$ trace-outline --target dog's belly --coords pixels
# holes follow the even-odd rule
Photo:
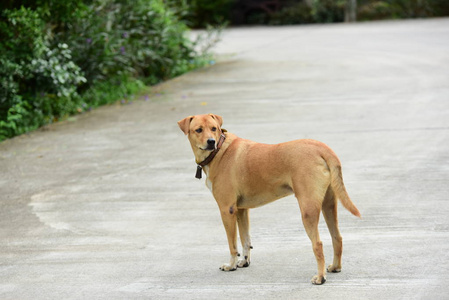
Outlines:
[[[279,199],[287,196],[293,194],[293,191],[289,185],[283,185],[276,188],[258,193],[243,193],[238,196],[237,203],[237,207],[240,208],[246,209],[259,207]]]

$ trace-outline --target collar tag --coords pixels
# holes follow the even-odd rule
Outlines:
[[[195,178],[200,179],[202,178],[202,167],[198,165],[197,168],[197,169],[196,173]]]

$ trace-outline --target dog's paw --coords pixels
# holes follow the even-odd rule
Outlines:
[[[332,264],[328,266],[327,271],[333,273],[337,273],[341,272],[341,266],[335,266]]]
[[[220,270],[227,272],[232,271],[238,270],[237,269],[237,267],[235,266],[230,266],[232,265],[225,263],[227,264],[223,264],[220,268]]]
[[[249,259],[247,259],[246,257],[242,259],[239,259],[238,262],[237,267],[240,268],[244,268],[249,267],[250,263]]]
[[[325,283],[326,282],[326,278],[323,276],[322,276],[317,275],[313,277],[311,281],[313,283],[311,284],[317,285],[321,285]]]

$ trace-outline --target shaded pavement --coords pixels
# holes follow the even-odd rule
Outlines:
[[[111,105],[0,144],[0,299],[228,299],[232,297],[254,299],[445,299],[448,293],[449,269],[449,18],[438,19],[328,25],[227,29],[216,51],[221,57],[214,66],[187,74],[157,87],[149,101],[137,100],[128,105]],[[329,144],[341,158],[347,190],[364,218],[358,220],[340,206],[340,227],[344,240],[343,268],[340,274],[329,274],[325,286],[314,286],[308,282],[317,269],[310,243],[303,228],[296,200],[290,197],[251,211],[253,250],[251,267],[229,273],[220,272],[218,267],[228,260],[228,247],[217,207],[204,182],[194,178],[196,168],[189,144],[175,122],[188,115],[210,112],[224,116],[224,128],[242,137],[265,143],[275,143],[300,138],[313,138]],[[332,259],[331,240],[323,219],[320,227],[327,263]]]

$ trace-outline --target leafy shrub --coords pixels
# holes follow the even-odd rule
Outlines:
[[[209,25],[220,26],[229,22],[231,18],[231,13],[234,6],[239,0],[217,0],[213,1],[207,0],[174,0],[172,3],[173,6],[181,7],[184,11],[188,12],[180,15],[181,18],[187,21],[189,26],[197,28],[198,27],[206,27]]]
[[[300,2],[283,8],[279,11],[274,13],[270,18],[269,24],[274,25],[281,25],[302,24],[313,23],[314,21],[312,15],[312,10],[310,6],[303,2]]]
[[[71,51],[66,44],[58,44],[57,47],[52,50],[46,47],[44,55],[42,57],[31,60],[31,65],[33,69],[33,73],[38,87],[36,88],[48,93],[53,93],[60,97],[69,97],[77,95],[77,86],[87,81],[81,74],[81,70],[72,60]]]
[[[346,0],[312,0],[311,13],[314,22],[321,23],[344,22],[344,11]]]
[[[129,53],[135,53],[130,58],[133,66],[135,66],[133,71],[140,76],[154,80],[167,79],[181,74],[189,70],[189,62],[195,59],[196,54],[193,50],[191,43],[184,34],[188,27],[183,23],[175,21],[176,18],[171,10],[166,9],[161,1],[152,1],[149,6],[147,1],[138,0],[130,4],[123,5],[118,30],[124,40],[122,45],[119,51],[126,52],[129,48]]]
[[[358,10],[358,19],[361,20],[375,20],[391,18],[396,18],[393,13],[390,4],[385,1],[371,1],[370,3],[366,3],[360,6]]]
[[[27,8],[22,7],[17,10],[5,10],[2,16],[3,22],[0,22],[0,36],[4,38],[5,42],[1,44],[0,59],[1,66],[0,71],[1,84],[0,101],[0,140],[35,129],[60,117],[73,112],[76,105],[75,100],[79,100],[77,86],[85,81],[80,68],[71,61],[71,52],[66,44],[59,44],[53,50],[47,46],[48,40],[44,30],[44,24],[37,12]]]
[[[360,7],[358,11],[358,16],[360,20],[396,19],[401,18],[417,18],[428,17],[445,16],[449,15],[449,1],[443,0],[386,0],[382,1],[376,0],[366,0],[364,1],[360,1]]]
[[[287,1],[283,3],[284,6],[279,10],[269,14],[263,11],[259,11],[249,19],[248,18],[247,23],[256,24],[285,25],[298,24],[319,23],[342,22],[344,19],[344,14],[345,0],[340,0],[336,1],[332,0],[312,0],[310,5],[304,1],[303,2],[291,1]]]
[[[125,75],[114,77],[107,81],[100,81],[88,89],[83,94],[83,102],[77,108],[78,111],[90,110],[94,107],[96,107],[120,100],[124,104],[132,101],[137,93],[145,89],[145,84],[141,80]]]
[[[14,97],[19,91],[20,87],[26,84],[26,80],[31,77],[31,71],[30,64],[33,59],[39,57],[45,49],[43,34],[42,33],[43,25],[37,13],[25,8],[16,11],[6,10],[2,12],[1,18],[6,20],[0,23],[0,58],[0,74],[1,78],[0,103],[0,116],[4,117],[8,108],[12,106]]]
[[[156,1],[140,0],[132,1],[97,0],[82,13],[79,20],[75,20],[70,26],[70,30],[56,35],[53,42],[66,42],[72,50],[74,62],[81,67],[89,83],[125,73],[138,77],[143,77],[151,84],[178,75],[191,69],[195,66],[187,63],[196,59],[199,55],[193,49],[193,45],[184,34],[188,28],[185,24],[179,21],[173,11],[164,6],[164,2],[160,0]]]
[[[180,17],[186,20],[194,27],[204,27],[208,24],[219,24],[235,22],[236,26],[242,23],[251,24],[264,24],[279,25],[313,23],[321,23],[340,22],[344,21],[344,13],[347,0],[282,0],[278,2],[282,5],[281,9],[273,13],[268,13],[262,9],[247,11],[248,7],[246,0],[221,0],[217,1],[201,0],[171,0],[182,10],[187,10],[187,13],[179,13]],[[408,18],[442,16],[449,16],[449,0],[357,0],[358,10],[358,19],[362,20],[396,18]],[[257,2],[253,0],[253,4]]]
[[[22,92],[30,88],[29,94],[34,91],[29,87],[34,87],[31,83],[33,76],[31,64],[32,60],[40,57],[45,49],[43,30],[43,24],[37,13],[29,9],[23,7],[18,10],[4,10],[1,15],[0,20],[0,40],[3,40],[0,44],[0,76],[1,80],[0,87],[0,140],[22,133],[29,129],[38,127],[31,121],[32,113],[32,105],[22,98],[26,96]]]
[[[7,114],[4,120],[0,120],[0,141],[13,136],[22,134],[29,131],[34,130],[39,126],[33,119],[32,106],[26,101],[21,101],[21,96],[14,96],[17,103],[8,109]]]
[[[185,36],[188,27],[177,18],[183,14],[178,10],[174,10],[163,0],[80,0],[68,1],[44,0],[17,0],[0,4],[0,8],[5,8],[0,15],[0,77],[0,140],[25,132],[66,117],[72,114],[89,110],[94,107],[122,99],[127,101],[148,83],[152,84],[176,76],[205,64],[207,54],[195,51],[196,45]]]

